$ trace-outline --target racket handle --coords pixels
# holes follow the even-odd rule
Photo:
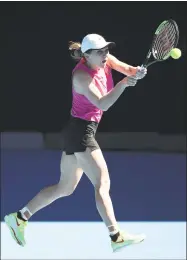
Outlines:
[[[146,64],[142,64],[141,67],[142,68],[147,68],[147,65]]]

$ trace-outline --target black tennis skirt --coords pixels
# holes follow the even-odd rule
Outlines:
[[[73,117],[71,116],[69,121],[63,130],[63,151],[65,151],[67,155],[70,155],[75,153],[76,152],[83,152],[85,151],[88,146],[92,152],[93,151],[100,148],[96,140],[95,139],[95,135],[98,127],[98,123],[93,121],[88,121],[78,118]]]

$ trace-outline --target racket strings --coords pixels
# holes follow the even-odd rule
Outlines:
[[[175,42],[175,32],[172,28],[168,28],[171,30],[166,30],[165,29],[164,34],[159,35],[155,43],[155,47],[157,48],[158,57],[159,59],[163,59],[170,51],[173,47]]]
[[[161,29],[159,33],[157,35],[154,42],[153,47],[153,55],[154,55],[156,59],[162,60],[166,58],[168,58],[167,57],[171,50],[175,45],[176,44],[176,40],[178,36],[177,28],[176,27],[173,23],[167,22]]]
[[[166,30],[164,32],[164,36],[163,34],[158,36],[155,46],[157,48],[157,52],[159,57],[159,59],[163,59],[168,53],[172,49],[175,42],[175,33],[174,31],[170,29],[170,31]]]

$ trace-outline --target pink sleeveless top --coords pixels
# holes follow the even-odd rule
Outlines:
[[[84,120],[90,121],[94,121],[99,123],[102,117],[103,111],[98,108],[89,101],[85,96],[80,94],[75,91],[73,87],[72,88],[72,99],[73,97],[72,104],[71,115],[74,117],[80,118]],[[73,71],[73,73],[77,70],[83,70],[87,72],[92,78],[93,82],[100,92],[102,96],[106,94],[108,92],[114,87],[111,69],[109,66],[105,65],[105,68],[102,68],[95,70],[89,68],[84,64],[84,60],[82,59],[76,66]]]

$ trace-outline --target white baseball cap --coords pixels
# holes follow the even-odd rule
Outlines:
[[[85,36],[82,41],[81,45],[81,49],[82,53],[84,53],[89,50],[92,50],[101,49],[107,46],[112,45],[114,46],[116,44],[113,42],[106,42],[106,40],[101,36],[97,34],[89,34]]]

